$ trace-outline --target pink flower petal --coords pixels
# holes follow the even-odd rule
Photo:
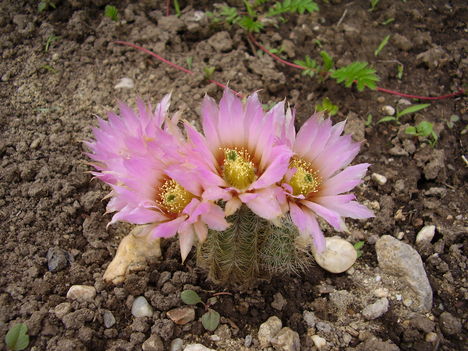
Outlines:
[[[283,213],[280,205],[277,200],[275,192],[271,188],[266,188],[261,190],[256,191],[256,197],[247,198],[248,201],[245,201],[241,198],[252,211],[259,216],[268,220],[272,220],[280,217]]]
[[[208,228],[206,224],[202,221],[198,221],[193,224],[193,225],[198,238],[199,242],[202,243],[206,240],[208,233]]]
[[[322,185],[320,193],[322,195],[333,195],[343,193],[351,190],[362,182],[362,179],[365,175],[368,168],[371,165],[367,163],[361,163],[363,164],[354,165],[346,168],[342,171],[331,178],[327,179]]]
[[[265,188],[275,183],[280,181],[284,176],[288,169],[292,152],[285,144],[280,146],[276,146],[273,151],[273,156],[271,162],[261,176],[254,182],[250,185],[249,189]]]
[[[343,201],[342,196],[338,195],[339,196],[331,196],[321,197],[315,200],[322,205],[334,211],[343,217],[348,217],[356,219],[363,219],[370,218],[375,216],[373,211],[369,210],[366,206],[362,205],[355,201]],[[350,195],[353,197],[355,195]]]
[[[230,224],[226,221],[224,211],[218,206],[214,204],[210,204],[210,208],[208,213],[204,214],[201,215],[202,220],[207,224],[209,228],[214,230],[221,231],[222,231],[228,228]]]
[[[314,245],[318,252],[322,252],[325,248],[325,240],[324,236],[314,215],[311,211],[304,207],[300,207],[293,202],[290,202],[290,212],[291,218],[293,222],[298,228],[302,236],[307,236],[311,235],[313,239]]]
[[[202,103],[201,109],[202,125],[205,136],[209,147],[212,152],[215,152],[220,145],[220,141],[218,133],[218,122],[217,124],[218,116],[218,107],[215,101],[209,96],[205,96]]]
[[[162,237],[165,238],[175,236],[180,226],[186,219],[186,215],[183,216],[177,217],[176,219],[166,222],[161,223],[157,226],[155,228],[152,232],[151,234],[152,238]]]
[[[343,231],[345,228],[343,221],[338,213],[328,208],[313,202],[305,200],[301,200],[300,203],[306,206],[310,209],[315,213],[327,221],[334,228],[339,231]]]
[[[234,197],[225,203],[225,215],[228,216],[232,215],[233,214],[241,207],[242,203],[239,198],[235,197]]]
[[[182,262],[183,263],[190,252],[194,242],[195,237],[194,233],[194,229],[192,225],[186,225],[188,226],[183,226],[179,232],[179,241],[181,254]]]

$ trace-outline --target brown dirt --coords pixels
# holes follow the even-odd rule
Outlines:
[[[3,337],[10,326],[23,321],[29,326],[30,350],[138,350],[151,333],[160,335],[167,350],[172,339],[180,337],[187,343],[198,341],[217,350],[240,350],[247,335],[255,337],[250,350],[257,350],[255,340],[259,325],[274,314],[300,335],[303,350],[314,350],[303,312],[312,310],[322,323],[314,332],[326,338],[330,350],[390,350],[389,340],[403,350],[462,350],[467,338],[466,225],[466,166],[461,155],[466,155],[467,135],[461,133],[467,122],[465,97],[435,102],[422,112],[402,118],[403,125],[424,119],[433,123],[440,139],[435,148],[404,134],[404,128],[390,123],[375,125],[384,105],[396,106],[401,98],[373,91],[360,92],[337,85],[334,81],[318,82],[276,62],[264,54],[254,53],[242,30],[202,25],[190,26],[194,11],[210,11],[211,5],[181,1],[184,14],[179,22],[175,17],[165,18],[164,1],[121,1],[118,9],[123,22],[116,23],[103,16],[106,1],[57,1],[57,8],[38,14],[36,1],[3,1],[0,5],[1,60],[0,149],[0,233],[3,243],[0,249],[0,349],[5,349]],[[348,119],[349,131],[364,143],[356,162],[371,162],[371,172],[381,173],[389,179],[383,187],[368,180],[357,190],[358,198],[379,209],[375,220],[351,223],[350,241],[366,240],[364,252],[351,273],[332,275],[316,267],[301,276],[281,277],[260,284],[254,289],[221,296],[215,306],[230,331],[216,343],[197,321],[183,327],[173,324],[165,315],[170,308],[181,306],[180,291],[191,286],[204,297],[222,289],[206,281],[204,272],[194,267],[193,256],[184,266],[180,263],[176,241],[163,244],[164,257],[143,271],[131,275],[125,283],[115,287],[103,283],[102,276],[128,226],[118,224],[106,230],[105,202],[100,201],[109,189],[90,178],[81,141],[90,138],[95,116],[116,108],[117,99],[132,103],[138,95],[153,103],[172,90],[173,108],[186,111],[186,118],[197,121],[197,109],[205,92],[219,99],[222,90],[204,80],[202,74],[187,75],[131,49],[113,44],[113,39],[138,43],[185,67],[190,57],[194,71],[203,72],[203,66],[216,66],[214,78],[245,94],[259,90],[265,104],[286,99],[297,108],[298,125],[312,113],[317,102],[326,96],[341,108],[334,121]],[[420,95],[442,95],[466,86],[466,36],[467,10],[462,1],[380,1],[375,11],[368,12],[368,1],[319,1],[320,13],[290,17],[279,28],[269,27],[256,38],[268,47],[289,47],[281,56],[290,61],[308,55],[318,59],[321,48],[329,52],[340,65],[363,59],[374,65],[381,79],[379,86]],[[397,294],[380,276],[373,243],[384,234],[398,236],[402,231],[403,241],[415,247],[421,255],[435,298],[431,314],[417,314],[393,297]],[[389,311],[376,320],[366,321],[359,312],[373,300],[373,290],[386,286],[392,295]],[[66,294],[71,284],[93,285],[99,292],[92,302],[70,301],[70,310],[62,317],[55,306],[67,301]],[[156,312],[152,318],[135,319],[130,310],[134,297],[144,294]],[[414,238],[423,225],[436,224],[436,235],[429,245],[416,247]],[[54,247],[65,257],[64,267],[54,272],[48,270],[47,252]],[[460,332],[451,335],[440,323],[440,314],[447,310],[462,327]],[[134,79],[134,89],[114,89],[123,76]],[[270,305],[278,292],[288,301],[280,312]],[[102,315],[107,309],[115,316],[116,325],[105,329]],[[373,51],[388,33],[393,38],[376,59]],[[450,115],[462,117],[451,129],[446,125]],[[405,66],[402,80],[397,78],[397,61]],[[427,332],[436,332],[438,342],[425,341]],[[45,51],[46,40],[52,35],[60,37]],[[372,126],[364,126],[368,113],[375,117]],[[396,18],[388,25],[380,24],[388,18]]]

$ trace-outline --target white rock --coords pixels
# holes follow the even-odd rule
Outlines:
[[[435,225],[427,225],[429,226],[424,226],[418,233],[416,237],[416,243],[422,242],[427,241],[425,242],[430,242],[433,238],[435,234],[435,229],[436,229]]]
[[[130,89],[134,88],[134,82],[131,78],[123,77],[114,87],[114,89]]]
[[[67,298],[74,300],[87,301],[93,300],[96,295],[96,290],[93,286],[79,285],[72,285],[67,293]]]
[[[151,306],[147,301],[145,297],[141,296],[139,296],[134,300],[131,311],[133,316],[138,317],[151,317],[153,314],[153,310]]]
[[[389,105],[386,105],[382,107],[382,111],[387,115],[392,116],[395,114],[395,108],[393,108],[393,107]]]
[[[372,173],[371,177],[373,181],[380,185],[385,185],[387,181],[387,178],[383,175],[376,173]]]
[[[107,328],[111,328],[116,322],[115,318],[111,311],[107,310],[105,310],[103,314],[103,315],[104,326]]]
[[[265,322],[260,325],[258,333],[258,338],[261,347],[265,347],[269,346],[272,339],[278,334],[282,327],[282,323],[280,319],[276,316],[272,316]]]
[[[188,344],[184,349],[184,351],[217,351],[209,348],[208,348],[201,344]]]
[[[271,341],[271,343],[275,350],[282,351],[300,351],[301,348],[299,334],[288,327],[283,327],[280,331]]]
[[[179,338],[175,338],[171,343],[169,351],[182,351],[184,342],[183,341],[183,340]]]
[[[433,292],[423,265],[422,260],[418,252],[409,245],[404,243],[389,235],[384,235],[376,242],[376,252],[380,268],[386,273],[396,277],[405,284],[407,288],[402,291],[404,299],[409,299],[416,298],[417,301],[411,305],[412,309],[418,312],[428,312],[432,309],[433,296]]]
[[[332,273],[341,273],[349,269],[353,265],[357,258],[357,253],[352,244],[337,236],[326,238],[326,248],[322,253],[318,253],[313,249],[313,255],[318,265],[324,269]]]
[[[378,288],[373,291],[374,296],[381,298],[384,297],[388,297],[389,294],[388,289],[384,288]]]
[[[433,343],[437,341],[438,337],[437,333],[434,332],[430,332],[426,334],[425,339],[426,342],[429,342]]]
[[[389,306],[389,302],[387,298],[386,299],[385,297],[378,300],[374,303],[365,307],[362,312],[362,314],[366,319],[371,320],[375,319],[381,316],[388,311]]]
[[[327,344],[327,343],[326,339],[323,338],[318,335],[314,335],[311,337],[314,344],[319,350],[326,346]]]

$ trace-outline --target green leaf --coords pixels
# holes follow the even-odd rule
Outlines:
[[[400,117],[405,115],[414,113],[419,111],[429,106],[431,104],[419,104],[417,105],[413,105],[397,113],[397,117],[400,118]]]
[[[191,290],[184,290],[181,294],[181,298],[183,302],[190,305],[194,305],[198,303],[201,303],[202,301],[200,297],[195,291]]]
[[[9,349],[14,351],[18,351],[26,349],[29,344],[29,337],[27,334],[28,329],[26,325],[22,323],[19,323],[12,327],[7,333],[5,337],[5,341]]]
[[[48,6],[47,2],[43,1],[41,1],[38,5],[38,11],[41,12],[42,12],[46,10]]]
[[[339,109],[339,107],[338,106],[333,104],[328,97],[325,97],[320,104],[317,105],[316,108],[317,111],[323,111],[327,112],[330,116],[336,115]]]
[[[297,13],[302,14],[305,12],[311,13],[319,10],[318,4],[311,0],[285,0],[281,3],[277,1],[274,6],[268,11],[267,16],[276,16],[285,13]]]
[[[239,21],[238,23],[241,27],[250,32],[260,32],[260,31],[264,26],[261,22],[257,21],[252,18],[248,16],[243,16]]]
[[[364,247],[365,241],[359,241],[355,243],[354,246],[355,249],[358,250],[362,249],[363,245]]]
[[[376,89],[376,82],[380,80],[378,76],[375,74],[375,70],[369,67],[367,62],[354,62],[350,64],[337,70],[332,73],[331,77],[337,80],[338,84],[343,82],[346,87],[350,87],[354,83],[356,83],[358,91],[363,91],[365,87],[372,89]]]
[[[320,54],[322,58],[324,64],[323,65],[323,70],[328,72],[329,71],[333,68],[334,64],[333,58],[325,51],[321,51]]]
[[[391,36],[389,35],[387,35],[381,42],[378,47],[374,52],[374,56],[377,57],[380,53],[382,49],[386,46]]]
[[[371,126],[373,118],[372,114],[368,114],[367,119],[365,123],[366,128],[367,127]]]
[[[433,131],[433,124],[429,122],[425,121],[421,121],[416,127],[416,128],[418,135],[425,137],[430,136]]]
[[[417,131],[415,127],[414,126],[410,126],[405,129],[405,133],[411,135],[417,135]]]
[[[105,16],[109,18],[113,21],[118,21],[118,9],[114,6],[110,5],[106,5],[105,8],[104,12]]]
[[[233,24],[238,22],[240,19],[240,17],[236,8],[227,6],[223,6],[221,9],[220,15],[224,16],[229,24]]]
[[[202,324],[206,330],[213,331],[218,327],[220,320],[220,316],[218,312],[214,310],[210,309],[201,317]]]
[[[387,116],[382,118],[376,123],[378,124],[391,121],[396,121],[397,119],[395,117],[391,116]]]
[[[303,72],[301,73],[304,75],[308,75],[312,77],[316,74],[317,70],[317,65],[316,61],[312,59],[307,55],[306,56],[304,60],[295,60],[294,63],[304,68]]]

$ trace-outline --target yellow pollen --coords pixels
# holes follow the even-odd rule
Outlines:
[[[255,166],[249,154],[245,149],[231,148],[223,148],[224,153],[223,172],[223,177],[229,185],[241,190],[247,188],[255,179]]]
[[[170,180],[166,180],[160,189],[160,199],[158,203],[162,208],[171,213],[175,214],[179,214],[190,202],[193,199],[194,195],[189,192],[185,189],[173,179],[168,179]]]
[[[296,171],[289,181],[289,185],[292,187],[294,196],[302,195],[306,197],[309,193],[317,192],[321,183],[321,179],[318,175],[317,171],[313,170],[312,165],[308,162],[301,159],[293,158],[289,166],[290,169],[295,168]]]

